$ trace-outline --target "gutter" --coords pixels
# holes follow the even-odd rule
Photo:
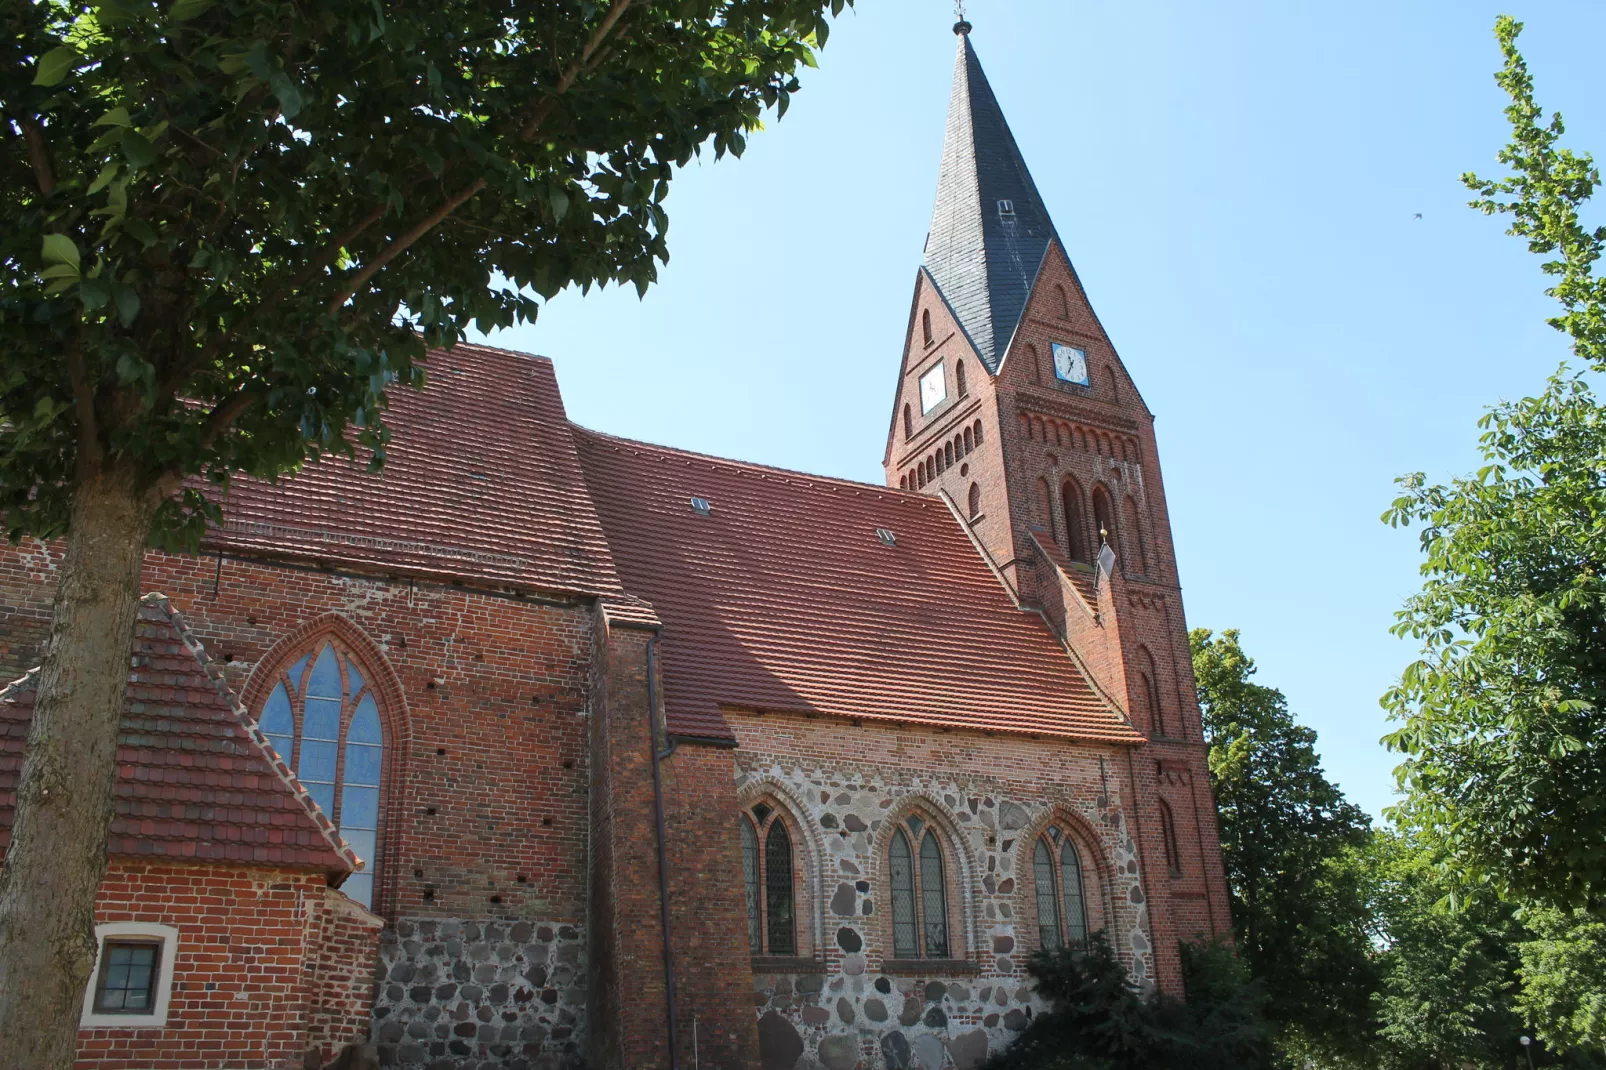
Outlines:
[[[672,742],[664,752],[658,752],[657,647],[659,636],[655,630],[649,639],[647,649],[647,693],[649,708],[649,751],[652,761],[662,931],[663,935],[669,1054],[670,1070],[679,1070],[676,993],[672,927],[666,852],[666,821],[660,762],[674,752],[676,743]]]

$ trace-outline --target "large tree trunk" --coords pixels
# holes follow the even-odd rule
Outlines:
[[[74,1060],[79,1016],[97,950],[93,934],[95,897],[105,869],[105,848],[111,814],[118,734],[138,605],[141,564],[154,510],[130,471],[114,464],[77,487],[19,787],[10,845],[0,877],[0,1066],[8,1070],[69,1070]]]

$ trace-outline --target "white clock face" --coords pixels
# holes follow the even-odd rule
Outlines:
[[[923,375],[919,381],[922,415],[927,414],[947,397],[943,363],[939,363]]]
[[[1084,386],[1089,385],[1085,351],[1055,342],[1052,347],[1055,374],[1058,379]]]

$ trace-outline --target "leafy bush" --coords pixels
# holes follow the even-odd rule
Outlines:
[[[1221,944],[1184,946],[1183,964],[1189,999],[1144,995],[1135,987],[1102,933],[1094,935],[1084,949],[1036,953],[1028,967],[1040,995],[1052,1004],[1052,1010],[1036,1017],[1011,1047],[989,1059],[982,1070],[1259,1070],[1273,1065],[1271,1040],[1262,1015],[1263,994],[1231,949]]]

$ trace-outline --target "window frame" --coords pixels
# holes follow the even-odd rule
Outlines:
[[[96,950],[95,963],[85,991],[80,1020],[80,1028],[159,1029],[167,1026],[180,934],[176,928],[156,923],[120,922],[99,924],[95,928]],[[135,944],[156,945],[158,949],[151,988],[152,1002],[150,1011],[105,1011],[99,1009],[108,945]]]
[[[965,959],[964,949],[956,946],[963,934],[953,924],[958,875],[955,869],[957,862],[942,823],[923,810],[915,809],[891,823],[880,852],[887,892],[886,931],[888,939],[889,961],[897,963],[952,962]],[[898,947],[897,892],[893,884],[892,853],[901,833],[909,853],[911,910],[915,944],[913,955],[902,953]],[[932,954],[929,944],[928,901],[931,891],[927,886],[924,846],[928,838],[936,847],[939,871],[937,892],[941,900],[944,947],[941,954]],[[915,819],[921,823],[918,830],[908,823]]]
[[[334,768],[329,786],[331,805],[327,807],[313,799],[341,836],[351,843],[346,831],[369,833],[374,837],[372,851],[353,849],[365,866],[348,877],[340,890],[355,902],[373,912],[378,904],[386,832],[387,770],[397,745],[387,724],[383,677],[351,644],[335,634],[323,632],[293,647],[265,680],[253,711],[259,731],[310,793],[312,782],[302,777],[301,765],[306,728],[308,690],[325,648],[333,652],[341,684],[336,731]],[[375,784],[347,784],[348,762],[354,747],[375,746],[365,741],[352,741],[352,729],[365,698],[372,702],[378,737],[379,758]],[[375,797],[374,826],[351,826],[344,819],[347,788],[374,789]],[[280,751],[277,741],[286,737],[281,732],[268,732],[268,705],[283,688],[290,714],[290,753]],[[367,902],[351,893],[353,878],[368,885]],[[353,673],[361,682],[354,688]]]
[[[788,820],[788,811],[769,796],[762,796],[744,804],[738,818],[754,837],[757,920],[756,926],[760,944],[749,949],[753,958],[809,958],[802,935],[802,905],[804,901],[800,886],[799,843],[800,831],[795,822]],[[769,842],[772,831],[777,824],[784,830],[790,850],[791,951],[772,951],[771,911],[769,872]],[[748,918],[750,942],[754,923],[750,904]],[[754,811],[765,806],[770,812],[761,818]],[[744,898],[747,893],[744,861]]]
[[[1022,868],[1031,874],[1029,890],[1022,881],[1022,892],[1029,893],[1019,909],[1030,907],[1034,924],[1027,930],[1033,933],[1038,950],[1054,950],[1042,940],[1043,926],[1040,907],[1042,896],[1041,880],[1036,865],[1036,852],[1039,844],[1045,844],[1049,850],[1052,891],[1059,948],[1086,948],[1088,940],[1093,934],[1108,927],[1108,905],[1103,898],[1104,876],[1097,857],[1075,824],[1062,816],[1055,816],[1044,821],[1031,838],[1029,851]],[[1064,892],[1064,853],[1067,849],[1074,851],[1078,870],[1082,931],[1080,940],[1073,940]],[[1051,834],[1056,828],[1060,835],[1056,841]]]

